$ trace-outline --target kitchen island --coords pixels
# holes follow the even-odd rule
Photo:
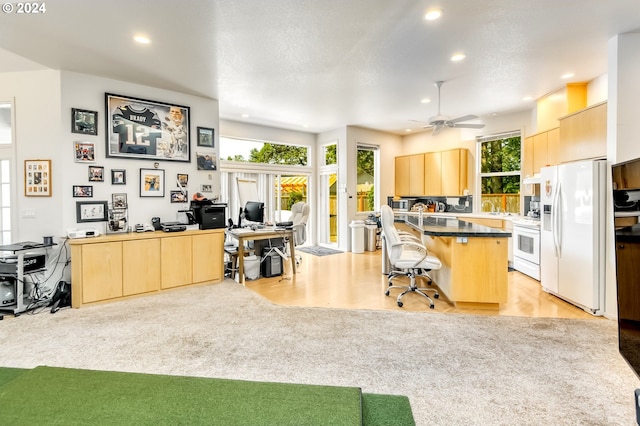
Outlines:
[[[437,256],[442,264],[442,269],[431,271],[430,275],[443,294],[457,307],[465,307],[477,309],[499,309],[499,304],[507,302],[508,260],[508,240],[511,236],[511,232],[485,226],[446,216],[424,216],[421,220],[417,214],[395,214],[395,221],[407,224],[410,229],[419,234],[431,254]]]

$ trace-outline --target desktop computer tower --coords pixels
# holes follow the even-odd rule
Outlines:
[[[276,251],[269,248],[265,248],[263,252],[261,266],[261,275],[264,277],[271,277],[278,276],[282,275],[283,271],[282,258]]]

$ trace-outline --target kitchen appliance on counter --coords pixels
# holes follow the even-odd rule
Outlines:
[[[412,206],[418,201],[414,198],[406,198],[396,199],[393,197],[388,197],[388,204],[393,210],[402,211],[407,211],[405,212],[411,211]]]
[[[540,220],[529,217],[527,218],[515,219],[512,221],[513,225],[512,235],[513,241],[513,268],[539,281],[540,279]]]
[[[595,315],[601,315],[604,310],[605,260],[604,248],[605,244],[605,226],[606,162],[601,160],[570,163],[541,168],[541,203],[542,207],[541,232],[541,284],[544,290],[580,307],[586,311]]]

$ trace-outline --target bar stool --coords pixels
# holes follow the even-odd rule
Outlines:
[[[225,276],[228,270],[230,278],[235,280],[236,271],[238,270],[238,251],[237,247],[233,246],[225,246],[224,248],[225,254],[229,257],[230,261],[230,266],[225,272]]]

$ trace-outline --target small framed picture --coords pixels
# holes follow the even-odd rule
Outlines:
[[[111,172],[111,184],[116,185],[125,185],[126,183],[126,170],[124,169],[112,169]]]
[[[102,222],[107,221],[108,209],[108,201],[90,201],[92,202],[76,201],[76,214],[78,223],[87,222]]]
[[[72,133],[76,133],[90,135],[97,135],[97,116],[99,114],[95,111],[84,110],[80,109],[72,108],[71,131]]]
[[[177,174],[177,181],[179,185],[180,186],[184,187],[187,186],[188,182],[188,174]]]
[[[75,162],[82,163],[91,163],[95,162],[95,144],[92,142],[74,142],[74,157]]]
[[[211,148],[215,147],[214,140],[214,128],[197,127],[197,146],[207,147],[211,147]]]
[[[113,194],[112,195],[112,208],[115,209],[124,209],[128,208],[127,198],[127,194],[125,193],[115,193]]]
[[[201,187],[201,192],[204,192],[209,193],[213,192],[212,187],[212,185],[208,184],[202,184]]]
[[[184,192],[179,190],[171,190],[170,193],[171,199],[171,203],[186,203],[188,199],[188,194],[185,190]]]
[[[100,166],[89,166],[88,169],[88,173],[89,181],[92,182],[103,182],[104,180],[104,167]]]
[[[217,170],[217,158],[215,153],[203,153],[199,152],[196,153],[197,159],[197,170]]]
[[[140,197],[164,197],[165,193],[165,177],[163,169],[150,169],[140,168]]]
[[[73,185],[73,197],[84,197],[88,198],[93,197],[93,186],[85,185]]]
[[[24,160],[24,174],[25,196],[41,196],[48,197],[52,195],[51,187],[51,160]]]

